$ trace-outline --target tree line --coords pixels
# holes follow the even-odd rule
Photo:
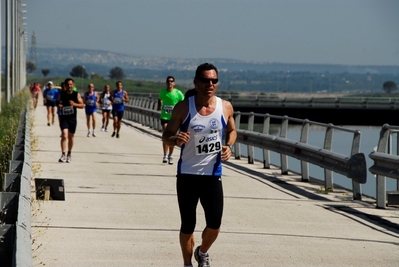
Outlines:
[[[87,74],[86,68],[82,65],[77,65],[73,67],[69,73],[70,77],[82,78],[87,79],[89,76],[88,72]],[[109,73],[108,78],[117,80],[121,80],[125,78],[125,75],[123,69],[119,67],[115,67],[111,69],[110,69]],[[37,69],[36,65],[33,62],[29,61],[26,64],[26,69],[29,74],[33,72],[33,71]],[[90,79],[96,78],[103,79],[104,77],[98,73],[92,72],[90,75]],[[50,69],[42,69],[41,71],[44,77],[47,77],[50,73]]]
[[[224,71],[219,74],[219,89],[229,91],[287,92],[305,92],[314,93],[319,92],[342,93],[394,93],[397,89],[396,81],[399,81],[399,74],[389,74],[369,73],[365,74],[351,73],[346,72],[342,73],[331,73],[327,72],[323,73],[301,72],[264,72],[250,70],[246,71]],[[107,78],[112,79],[119,80],[127,78],[131,80],[162,82],[169,75],[173,75],[176,79],[178,83],[183,84],[187,87],[191,87],[194,71],[172,70],[129,69],[126,71],[119,67],[115,67],[109,70]],[[88,73],[86,68],[82,65],[75,65],[69,73],[70,76],[78,78],[105,79],[99,72],[94,72]],[[32,62],[27,62],[27,72],[30,73],[36,68]],[[42,73],[45,78],[50,73],[50,69],[42,69]]]

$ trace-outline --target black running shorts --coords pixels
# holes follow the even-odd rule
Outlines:
[[[222,177],[197,175],[182,174],[178,174],[176,184],[178,201],[181,219],[181,226],[180,231],[185,234],[190,234],[194,232],[196,221],[196,208],[199,200],[204,210],[207,228],[218,229],[220,228],[223,211],[223,190],[221,178]]]
[[[68,129],[68,132],[72,134],[75,134],[77,126],[77,119],[75,118],[63,118],[63,116],[59,116],[60,122],[60,126],[61,130]]]

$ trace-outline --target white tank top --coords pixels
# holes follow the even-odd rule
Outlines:
[[[110,105],[108,105],[112,102],[108,99],[110,98],[110,93],[105,93],[103,99],[103,104],[102,102],[103,106],[102,109],[105,110],[112,110],[112,104]]]
[[[224,130],[226,126],[226,121],[223,112],[222,99],[216,96],[216,106],[214,112],[207,116],[203,116],[198,113],[195,106],[195,96],[193,96],[188,99],[189,103],[189,112],[186,118],[180,128],[180,131],[190,133],[190,137],[189,142],[181,147],[180,160],[179,158],[177,173],[182,174],[208,175],[217,176],[221,176],[222,174],[221,154],[224,137]]]

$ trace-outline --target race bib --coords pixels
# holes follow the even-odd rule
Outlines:
[[[221,139],[218,133],[211,133],[213,134],[203,135],[195,135],[195,147],[196,155],[201,155],[212,154],[217,153],[222,150],[222,144]]]
[[[74,110],[72,106],[66,106],[62,108],[62,115],[69,115],[74,114]]]
[[[106,106],[110,105],[111,103],[108,99],[104,98],[103,101],[103,105]]]
[[[93,99],[89,99],[86,101],[86,105],[91,106],[95,106],[95,101]]]
[[[53,101],[53,96],[51,95],[46,95],[46,99],[49,101]]]
[[[169,105],[165,105],[164,108],[164,112],[167,114],[171,114],[173,110],[174,106]]]
[[[119,104],[123,103],[123,102],[122,98],[114,98],[114,102],[115,104]]]

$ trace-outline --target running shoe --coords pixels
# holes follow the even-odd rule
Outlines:
[[[111,136],[112,137],[114,137],[116,134],[116,132],[113,132]]]
[[[67,158],[66,158],[65,154],[62,154],[61,159],[60,157],[59,162],[66,162]]]
[[[118,132],[116,135],[116,138],[119,138],[120,137]]]
[[[101,131],[105,131],[105,127],[103,126],[102,125]]]
[[[165,155],[163,158],[163,161],[161,162],[166,163],[168,162],[168,157]]]
[[[106,127],[104,131],[107,132],[108,132],[108,131]]]
[[[54,118],[52,118],[52,125],[54,125]]]
[[[96,135],[94,131],[93,130],[92,136],[95,137],[96,137]]]
[[[201,255],[199,254],[200,248],[202,246],[198,246],[195,251],[194,254],[195,259],[198,263],[198,267],[210,267],[210,260],[208,252],[206,255]]]
[[[50,123],[48,121],[47,126],[50,126]]]
[[[174,157],[170,156],[168,158],[168,164],[172,165],[173,163],[173,158]]]
[[[67,155],[67,157],[66,162],[69,163],[71,162],[71,155]]]

